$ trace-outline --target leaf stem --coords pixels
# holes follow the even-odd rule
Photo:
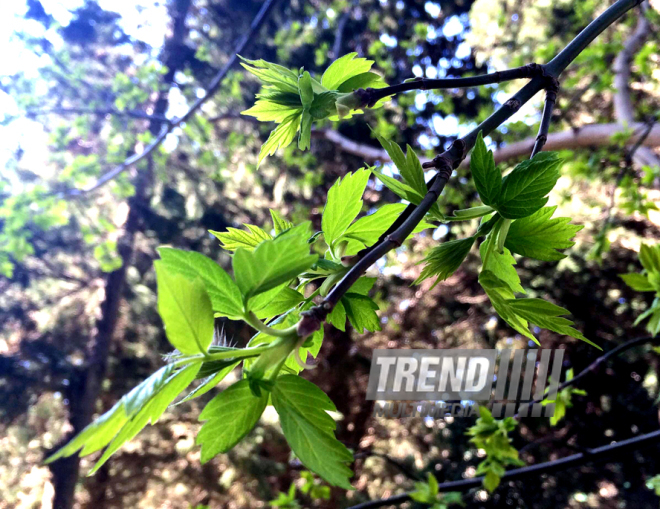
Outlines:
[[[250,312],[244,316],[244,320],[251,326],[258,331],[267,335],[275,337],[289,337],[296,334],[297,326],[295,325],[285,329],[276,329],[265,324],[258,318],[254,312]]]

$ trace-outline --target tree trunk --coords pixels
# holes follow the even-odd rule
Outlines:
[[[105,286],[105,299],[102,305],[100,318],[97,322],[84,371],[81,375],[77,383],[72,383],[70,402],[70,423],[73,429],[65,442],[84,429],[91,421],[95,411],[96,404],[106,372],[110,348],[117,324],[120,306],[126,279],[126,271],[132,259],[135,236],[140,231],[142,211],[149,207],[153,170],[153,161],[149,160],[146,169],[138,172],[134,180],[136,193],[129,201],[129,211],[122,235],[118,243],[118,251],[122,259],[122,266],[108,275]],[[162,77],[164,86],[157,99],[153,113],[155,117],[163,117],[167,111],[169,86],[173,83],[175,73],[180,67],[180,49],[187,34],[185,19],[190,6],[191,0],[175,0],[171,8],[172,20],[172,35],[165,43],[161,56],[169,71]],[[79,457],[75,455],[50,464],[54,489],[53,509],[69,509],[73,507],[76,486],[79,475]],[[151,120],[149,130],[153,135],[157,135],[161,128],[161,121]]]

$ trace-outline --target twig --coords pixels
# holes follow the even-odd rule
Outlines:
[[[161,122],[169,123],[171,120],[163,116],[151,115],[145,112],[137,110],[120,110],[113,108],[98,109],[84,108],[66,108],[56,108],[45,110],[28,110],[26,113],[26,117],[31,118],[36,116],[54,114],[66,115],[69,114],[88,114],[100,116],[106,116],[108,115],[128,117],[137,119],[154,120]]]
[[[551,79],[546,87],[546,95],[544,103],[544,107],[537,137],[531,155],[531,159],[544,148],[543,147],[547,141],[552,114],[556,101],[559,88],[559,83],[557,79]]]
[[[442,192],[454,169],[458,167],[468,151],[473,147],[479,133],[487,135],[507,120],[537,93],[548,86],[548,78],[557,78],[561,73],[600,33],[631,9],[639,4],[642,0],[618,0],[591,23],[570,42],[561,52],[539,71],[537,75],[502,106],[466,136],[455,141],[450,148],[423,166],[427,168],[435,167],[439,172],[429,181],[429,189],[426,195],[418,205],[409,204],[394,223],[379,239],[375,244],[361,252],[359,261],[353,266],[320,304],[303,313],[298,326],[298,334],[304,338],[317,331],[336,304],[364,272],[383,255],[402,244],[436,201]]]
[[[403,83],[378,89],[369,88],[357,90],[355,94],[363,101],[364,106],[372,107],[380,100],[386,97],[403,92],[415,90],[432,90],[465,88],[500,83],[520,79],[533,78],[543,73],[543,66],[535,63],[531,63],[524,66],[471,77],[434,79],[420,78],[412,79]]]
[[[141,153],[133,155],[117,166],[103,175],[92,185],[84,189],[72,189],[63,194],[70,196],[79,196],[96,190],[154,152],[174,129],[194,116],[204,103],[208,101],[219,89],[225,77],[238,60],[237,54],[242,53],[255,36],[257,32],[264,23],[268,15],[278,0],[266,0],[252,22],[250,27],[240,39],[228,61],[213,79],[202,97],[198,98],[183,116],[172,120],[162,128],[160,133]]]
[[[660,439],[660,429],[653,432],[611,444],[592,449],[560,459],[523,467],[508,471],[501,477],[501,481],[511,481],[535,475],[544,474],[577,466],[597,460],[616,453],[637,449]],[[401,504],[411,500],[409,492],[387,498],[366,502],[353,506],[347,509],[370,509]],[[483,477],[473,478],[447,482],[439,484],[438,488],[439,492],[459,491],[463,492],[473,488],[477,488],[482,485]]]
[[[546,393],[542,398],[535,400],[529,403],[530,406],[538,404],[547,399],[550,393],[556,393],[568,387],[576,384],[585,377],[590,374],[595,372],[600,366],[610,359],[617,356],[630,349],[646,343],[656,341],[660,342],[660,337],[654,337],[648,336],[631,340],[618,346],[594,360],[591,364],[571,379],[565,381]]]

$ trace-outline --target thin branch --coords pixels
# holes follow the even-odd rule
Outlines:
[[[547,141],[552,114],[556,101],[559,88],[559,83],[557,79],[552,79],[546,88],[546,95],[544,103],[544,107],[537,137],[531,153],[531,158],[541,151]]]
[[[46,110],[28,110],[26,113],[26,117],[31,118],[42,115],[57,114],[61,115],[76,114],[88,114],[100,116],[106,116],[108,115],[128,117],[137,119],[154,120],[161,122],[169,123],[171,120],[163,116],[151,115],[145,112],[137,110],[120,110],[113,108],[98,109],[88,108],[54,108]]]
[[[242,53],[248,45],[254,38],[278,0],[266,0],[252,22],[250,27],[240,39],[229,59],[223,67],[216,75],[206,89],[204,95],[196,100],[186,113],[181,117],[171,120],[169,124],[165,125],[158,136],[140,153],[133,155],[117,166],[103,175],[92,185],[84,189],[73,189],[64,193],[69,196],[78,196],[94,191],[115,178],[129,168],[154,152],[174,129],[194,116],[197,112],[219,89],[225,77],[238,60],[237,54]]]
[[[357,90],[355,94],[362,100],[364,105],[372,107],[380,100],[386,97],[407,91],[418,90],[433,90],[466,88],[499,83],[520,79],[535,78],[543,72],[543,66],[532,63],[524,66],[471,77],[434,79],[420,78],[412,79],[399,84],[377,89],[370,88]]]
[[[536,476],[581,465],[598,460],[602,461],[605,457],[636,449],[660,440],[660,430],[649,433],[618,442],[592,449],[560,459],[537,464],[508,471],[501,477],[501,481],[511,481],[532,476]],[[438,485],[439,492],[458,491],[462,492],[482,486],[483,476],[473,478],[447,482]],[[401,504],[411,500],[409,492],[387,498],[368,502],[353,506],[347,509],[370,509]]]
[[[299,337],[307,337],[319,329],[322,323],[340,299],[369,267],[389,251],[401,245],[427,213],[440,196],[454,169],[458,167],[469,150],[473,147],[480,132],[485,136],[500,126],[541,90],[548,87],[548,77],[558,79],[559,74],[604,30],[631,9],[639,4],[641,0],[618,0],[591,23],[581,32],[546,66],[541,66],[540,72],[501,107],[464,137],[455,141],[450,148],[422,167],[435,168],[439,171],[429,182],[429,189],[426,195],[418,205],[409,204],[394,223],[379,239],[375,244],[359,253],[359,259],[320,304],[303,313],[298,326]]]
[[[616,90],[613,100],[615,117],[621,125],[630,125],[634,123],[634,116],[635,110],[631,98],[629,84],[631,77],[631,66],[634,56],[643,45],[651,32],[651,24],[645,15],[648,9],[648,1],[640,3],[640,14],[636,28],[632,35],[626,40],[622,49],[614,60],[612,68],[614,75],[613,83]],[[641,165],[660,166],[660,158],[650,149],[643,147],[636,154],[635,161]]]

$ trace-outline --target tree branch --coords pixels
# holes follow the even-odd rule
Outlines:
[[[202,97],[198,98],[183,116],[172,120],[162,128],[160,133],[141,153],[133,155],[117,166],[103,175],[92,185],[84,189],[73,189],[63,194],[70,196],[79,196],[93,191],[101,187],[128,169],[154,152],[174,129],[194,116],[204,103],[208,101],[219,89],[225,77],[238,60],[237,54],[242,53],[262,26],[278,0],[266,0],[252,22],[248,31],[242,36],[227,62],[213,79]]]
[[[623,48],[613,62],[614,79],[613,83],[616,90],[613,100],[615,117],[619,123],[625,126],[631,126],[634,122],[634,107],[631,99],[629,85],[631,77],[631,64],[634,56],[644,43],[651,32],[651,25],[645,15],[648,8],[648,0],[640,4],[641,10],[638,22],[635,31],[624,44]],[[635,156],[635,162],[641,165],[660,166],[660,158],[652,150],[645,147],[640,147]]]
[[[548,134],[544,149],[549,150],[576,149],[598,146],[607,146],[612,144],[612,136],[625,130],[623,126],[613,123],[604,124],[589,124],[576,128]],[[325,139],[335,144],[343,151],[361,158],[368,162],[380,161],[392,162],[385,150],[353,141],[335,130],[329,129],[312,130],[312,136]],[[532,137],[506,145],[494,151],[494,159],[497,164],[524,156],[532,151],[536,140]],[[654,125],[642,142],[642,147],[660,147],[660,126]],[[635,123],[630,126],[636,131],[645,129],[646,125],[642,123]],[[469,167],[470,156],[467,156],[458,168],[465,168]],[[421,158],[423,163],[429,160]]]
[[[74,114],[88,114],[100,116],[105,116],[110,115],[128,117],[138,119],[151,120],[155,120],[159,122],[169,123],[171,120],[164,116],[151,115],[145,112],[137,110],[120,110],[113,108],[100,109],[86,108],[69,108],[63,107],[61,108],[54,108],[46,110],[28,110],[26,113],[26,117],[31,118],[42,115],[57,114],[61,115]]]
[[[537,464],[508,471],[501,477],[501,481],[510,481],[566,469],[605,458],[605,457],[636,449],[660,440],[660,429],[656,431],[618,442],[592,449],[560,459]],[[483,477],[473,478],[447,482],[438,485],[439,492],[459,491],[463,492],[473,488],[477,488],[482,485]],[[388,498],[367,502],[353,506],[347,509],[370,509],[401,504],[411,500],[410,493],[405,493]]]
[[[541,66],[541,72],[522,88],[500,108],[464,137],[455,141],[448,150],[437,156],[430,162],[423,164],[425,168],[435,168],[439,171],[429,182],[429,190],[418,206],[410,204],[401,214],[394,223],[379,239],[375,244],[359,253],[360,258],[318,306],[302,313],[302,317],[298,325],[298,334],[302,339],[319,330],[323,322],[339,300],[373,263],[389,251],[401,245],[422,219],[441,194],[454,169],[458,167],[469,150],[473,147],[480,132],[485,136],[497,128],[515,113],[537,93],[548,86],[548,77],[557,79],[559,75],[580,53],[594,39],[604,30],[642,0],[618,0],[591,23],[581,32],[546,66]]]

